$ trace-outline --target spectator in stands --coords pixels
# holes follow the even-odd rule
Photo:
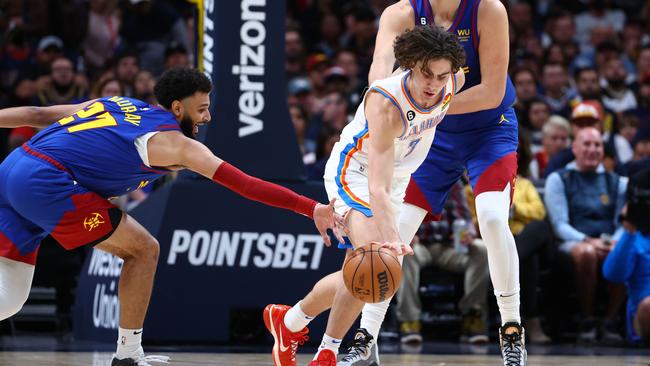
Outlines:
[[[121,23],[117,2],[105,0],[90,0],[85,32],[86,36],[82,44],[82,50],[87,69],[90,76],[94,76],[102,70],[109,60],[113,57],[119,42],[119,34]]]
[[[152,74],[145,70],[140,70],[136,75],[134,82],[134,98],[144,101],[152,105],[156,105],[157,103],[154,93],[155,80]]]
[[[647,71],[639,78],[638,83],[638,88],[636,97],[638,104],[638,114],[642,115],[646,115],[650,114],[650,71]],[[650,55],[650,52],[647,53]]]
[[[36,96],[37,92],[47,87],[50,81],[49,77],[51,70],[51,65],[53,61],[63,55],[63,43],[60,38],[53,36],[45,36],[38,43],[34,59],[28,64],[22,68],[17,79],[15,88],[12,88],[14,91],[10,98],[10,104],[15,105],[24,105],[31,104]]]
[[[91,96],[92,99],[98,98],[115,96],[119,96],[123,95],[123,88],[120,82],[115,78],[104,78],[96,83],[92,89]]]
[[[325,88],[324,77],[325,70],[329,69],[329,59],[323,53],[316,53],[318,54],[313,54],[307,57],[306,66],[307,72],[307,76],[309,80],[314,98],[317,102],[321,102],[325,96],[326,92]],[[323,103],[318,103],[317,110],[321,105]]]
[[[542,129],[542,149],[534,153],[534,158],[530,165],[530,174],[533,180],[537,182],[543,179],[546,167],[549,161],[558,153],[564,150],[568,147],[570,138],[570,126],[568,121],[562,117],[557,115],[552,115]]]
[[[303,41],[298,29],[294,28],[288,28],[285,34],[285,53],[286,57],[285,64],[285,70],[287,78],[288,79],[299,76],[303,76],[305,72],[305,58]]]
[[[59,104],[77,104],[85,101],[88,97],[88,91],[85,85],[78,82],[76,78],[76,74],[73,63],[67,58],[63,57],[59,57],[54,60],[51,65],[50,82],[47,86],[37,91],[37,103],[42,106],[47,106]]]
[[[343,68],[349,78],[348,87],[346,91],[349,101],[349,105],[354,106],[358,105],[360,103],[362,94],[364,89],[367,85],[367,81],[365,77],[361,78],[359,71],[359,66],[356,54],[350,50],[343,49],[337,52],[334,59],[334,64]]]
[[[639,128],[639,118],[634,112],[623,112],[619,120],[618,127],[618,132],[612,136],[612,140],[619,163],[625,164],[633,158],[634,152],[632,146],[632,144]]]
[[[600,131],[602,131],[602,108],[598,102],[589,100],[580,103],[575,106],[571,114],[571,134],[575,137],[579,130],[585,127],[592,127],[596,128]],[[549,160],[544,172],[544,178],[548,177],[553,172],[562,168],[567,164],[575,159],[572,147],[567,147],[567,148],[558,152]]]
[[[627,339],[633,342],[643,341],[650,344],[650,214],[650,169],[646,169],[631,178],[626,197],[626,207],[622,216],[625,233],[616,243],[603,265],[603,274],[609,281],[623,283],[627,286],[628,294],[626,313]]]
[[[530,104],[537,96],[537,81],[534,73],[531,69],[523,67],[518,67],[512,74],[512,78],[516,91],[516,96],[515,109],[519,123],[523,126],[530,127],[530,122],[528,118],[528,111]]]
[[[639,128],[632,143],[634,152],[633,159],[627,163],[625,165],[624,171],[630,176],[642,170],[650,167],[650,125],[644,125]]]
[[[287,91],[288,89],[288,106],[298,106],[304,110],[307,114],[308,119],[310,119],[315,109],[313,96],[311,92],[311,83],[305,78],[294,78],[289,81]]]
[[[603,76],[607,83],[607,87],[604,89],[603,102],[604,106],[618,113],[637,108],[637,102],[633,91],[626,84],[628,74],[623,63],[621,57],[610,59],[605,65],[603,71]]]
[[[549,105],[541,98],[536,98],[530,102],[528,114],[529,125],[526,132],[529,136],[529,140],[531,145],[530,147],[535,152],[540,151],[542,144],[542,129],[547,122],[551,114]]]
[[[167,47],[164,54],[164,69],[167,70],[176,67],[190,67],[190,58],[186,47],[182,44],[173,40]]]
[[[333,13],[324,13],[320,20],[320,41],[315,48],[318,52],[325,54],[329,58],[333,58],[340,46],[340,40],[342,32],[340,19]]]
[[[639,79],[641,79],[649,74],[650,74],[650,42],[644,46],[644,47],[640,49],[638,53],[638,57],[636,63],[636,74]]]
[[[292,124],[294,128],[296,135],[297,142],[305,165],[309,164],[314,163],[316,159],[316,155],[314,152],[308,153],[305,147],[305,134],[307,126],[307,113],[304,109],[297,105],[292,105],[294,106],[289,106],[289,112]]]
[[[575,18],[576,30],[576,35],[583,48],[588,45],[593,28],[604,27],[612,27],[613,31],[618,32],[622,31],[625,23],[625,13],[620,10],[616,10],[610,9],[606,0],[589,0],[589,9],[581,13]]]
[[[545,64],[542,68],[542,83],[544,90],[543,96],[545,100],[550,107],[553,114],[558,113],[562,110],[575,95],[575,91],[570,88],[566,69],[564,65],[557,63],[552,64]]]
[[[183,19],[169,2],[165,1],[139,0],[130,0],[132,6],[123,13],[123,21],[120,33],[126,49],[131,48],[138,50],[139,67],[151,72],[154,76],[158,76],[164,71],[164,53],[167,45],[174,41],[180,43],[189,51],[187,30]]]
[[[432,265],[451,272],[464,274],[464,294],[457,305],[463,316],[461,335],[461,341],[473,344],[486,343],[488,339],[486,322],[487,316],[487,292],[489,284],[489,274],[487,268],[487,250],[481,240],[476,240],[476,231],[473,219],[469,208],[464,186],[460,180],[451,189],[440,220],[423,224],[413,241],[414,256],[405,256],[403,264],[403,280],[397,294],[397,314],[401,325],[402,343],[422,343],[420,319],[422,308],[419,296],[420,278],[420,269],[426,266]],[[461,252],[454,248],[453,227],[454,220],[464,219],[467,224],[467,232],[461,240],[463,246],[467,246],[467,252]]]
[[[338,92],[342,94],[347,98],[347,92],[349,88],[349,78],[346,72],[342,67],[338,66],[332,66],[325,71],[324,76],[324,80],[325,90],[329,93],[334,92]]]
[[[129,50],[125,50],[118,55],[116,59],[115,70],[115,75],[125,89],[125,96],[130,97],[134,95],[134,84],[135,78],[140,69],[138,65],[138,55],[133,51]]]
[[[602,90],[600,84],[600,79],[598,71],[595,67],[589,66],[576,69],[574,73],[574,76],[577,94],[569,103],[569,105],[560,113],[565,117],[570,118],[573,108],[582,101],[587,100],[594,100],[599,102],[602,108],[603,112],[602,120],[603,124],[603,130],[606,136],[607,135],[611,134],[615,129],[617,122],[617,116],[613,111],[605,107],[602,107]]]
[[[548,27],[548,34],[542,38],[543,46],[547,47],[552,44],[557,44],[565,48],[570,47],[576,44],[575,35],[575,22],[573,14],[567,11],[562,11],[549,18]]]
[[[626,178],[604,170],[603,163],[604,152],[602,135],[599,130],[593,127],[586,127],[577,131],[572,147],[576,159],[560,171],[552,173],[545,182],[545,202],[554,231],[561,241],[560,252],[571,257],[574,268],[576,288],[582,318],[578,338],[578,342],[595,342],[598,335],[594,303],[599,267],[611,249],[608,237],[613,235],[618,225],[618,217],[625,200]],[[621,302],[624,292],[614,286],[609,286],[610,294],[605,318],[600,331],[602,340],[611,341],[617,338],[613,321]]]

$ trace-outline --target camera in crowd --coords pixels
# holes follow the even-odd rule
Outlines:
[[[632,224],[641,232],[645,235],[650,234],[650,169],[646,169],[633,176],[629,182],[626,195],[627,211],[626,215],[622,218]]]

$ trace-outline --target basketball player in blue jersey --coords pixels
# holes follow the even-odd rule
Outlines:
[[[21,147],[14,150],[0,165],[0,320],[10,317],[21,309],[29,294],[40,241],[49,234],[68,250],[89,244],[124,259],[119,285],[120,319],[117,349],[112,361],[113,366],[148,365],[148,361],[160,360],[145,356],[141,346],[142,328],[149,301],[159,253],[158,242],[134,219],[114,206],[108,199],[143,187],[159,177],[173,170],[190,169],[250,199],[297,212],[313,219],[326,244],[330,244],[326,229],[335,229],[334,199],[329,205],[323,205],[283,187],[249,176],[215,156],[207,147],[194,139],[200,125],[210,121],[209,103],[210,81],[202,72],[194,69],[179,68],[167,71],[155,86],[155,94],[160,106],[153,106],[138,100],[121,97],[102,98],[79,105],[62,105],[44,108],[23,107],[0,110],[0,127],[32,126],[45,128]]]
[[[371,242],[378,242],[395,251],[397,255],[414,253],[399,232],[397,219],[411,175],[426,157],[437,127],[452,104],[457,90],[464,84],[464,74],[460,69],[464,61],[464,52],[456,36],[434,26],[416,28],[405,32],[395,39],[394,52],[404,69],[389,77],[373,82],[359,106],[353,120],[346,125],[327,162],[324,177],[325,187],[330,198],[336,198],[335,211],[345,217],[348,239],[356,249]],[[336,366],[338,350],[343,337],[357,318],[364,304],[350,293],[343,283],[341,270],[322,278],[307,295],[294,306],[270,304],[264,309],[264,322],[275,341],[272,353],[274,366],[296,366],[296,349],[306,337],[308,323],[317,315],[331,308],[327,328],[318,351],[309,366]]]
[[[512,106],[515,100],[514,88],[507,74],[509,55],[508,20],[506,10],[500,0],[402,0],[385,10],[381,17],[373,60],[369,74],[369,83],[392,74],[395,61],[392,42],[403,30],[423,25],[435,24],[457,35],[467,57],[464,67],[466,82],[454,100],[445,119],[438,127],[436,137],[424,162],[413,175],[406,194],[404,207],[400,212],[400,236],[408,243],[427,214],[440,214],[450,188],[467,169],[476,199],[476,208],[481,235],[487,247],[490,273],[501,316],[500,345],[505,366],[525,365],[526,359],[525,341],[519,310],[519,263],[514,239],[508,226],[509,209],[516,176],[517,122]],[[368,304],[364,308],[360,326],[373,337],[362,337],[367,341],[359,343],[339,364],[360,366],[378,363],[376,340],[390,300],[377,304]]]

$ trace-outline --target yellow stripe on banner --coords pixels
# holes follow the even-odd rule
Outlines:
[[[197,42],[197,48],[195,60],[196,60],[195,65],[197,67],[202,71],[205,71],[203,67],[203,60],[204,30],[204,9],[203,0],[185,0],[196,6],[198,15],[198,20],[196,28]]]

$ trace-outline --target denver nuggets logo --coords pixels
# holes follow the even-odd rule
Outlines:
[[[449,104],[451,100],[451,94],[446,94],[443,99],[442,106],[442,108],[440,109],[444,110]]]
[[[610,199],[608,195],[607,194],[603,194],[600,196],[600,200],[603,205],[608,205],[610,203]]]
[[[91,215],[85,218],[83,224],[85,229],[90,232],[91,231],[96,228],[105,223],[104,219],[102,215],[98,213],[92,213]]]
[[[412,121],[415,117],[415,112],[413,110],[409,110],[407,113],[407,117],[408,121]]]

